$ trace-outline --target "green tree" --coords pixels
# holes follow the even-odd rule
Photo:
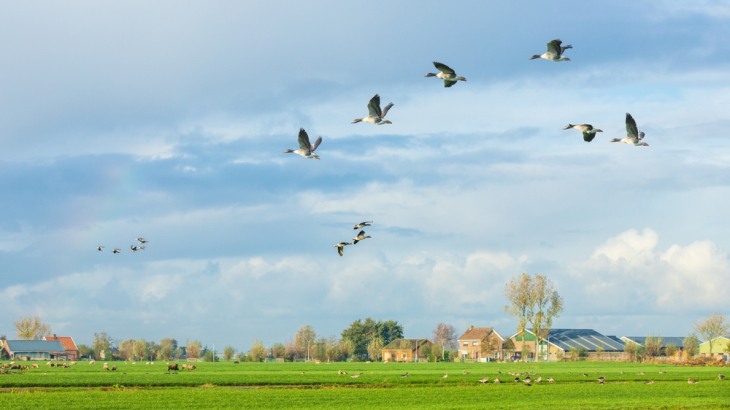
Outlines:
[[[254,340],[251,347],[249,351],[248,357],[250,357],[250,360],[254,362],[260,362],[265,356],[265,349],[261,340],[255,339]]]
[[[278,359],[279,358],[285,358],[286,356],[286,347],[281,343],[276,343],[271,347],[272,355],[273,357]]]
[[[482,356],[487,357],[492,357],[493,353],[498,350],[500,342],[499,338],[494,334],[493,328],[481,341],[480,348]]]
[[[79,358],[84,358],[84,357],[88,358],[93,356],[93,350],[88,346],[84,344],[79,344],[77,347],[79,351]]]
[[[659,336],[648,335],[644,342],[645,352],[646,356],[651,357],[656,357],[660,356],[662,348],[663,338]]]
[[[133,345],[134,355],[137,360],[145,361],[148,360],[148,347],[147,343],[144,338],[139,340],[135,341]]]
[[[158,349],[158,356],[159,360],[163,360],[167,361],[171,360],[174,356],[175,352],[178,348],[176,339],[171,338],[163,338],[160,342]]]
[[[243,362],[246,361],[246,356],[245,352],[241,351],[241,353],[240,351],[236,357],[239,362]]]
[[[111,352],[111,348],[113,345],[113,340],[106,332],[94,333],[94,340],[92,346],[93,352],[94,350],[95,359],[100,360],[104,359],[107,360],[111,360],[112,356]]]
[[[683,349],[685,354],[687,358],[693,358],[698,354],[700,342],[698,338],[694,333],[689,333],[683,340]]]
[[[398,322],[393,320],[384,321],[376,321],[370,318],[366,318],[363,322],[360,318],[354,322],[346,329],[341,334],[343,340],[347,340],[351,342],[353,347],[352,355],[361,359],[365,358],[368,354],[368,346],[372,343],[375,338],[379,338],[381,344],[386,345],[396,339],[403,338],[403,326],[398,324]]]
[[[235,349],[231,346],[226,346],[223,351],[223,356],[224,360],[229,361],[233,358],[235,353]]]
[[[133,346],[135,341],[132,339],[128,339],[120,342],[118,347],[121,359],[127,361],[132,361],[134,354]]]
[[[507,354],[508,357],[512,357],[516,349],[516,347],[512,338],[509,338],[504,341],[503,345],[503,349]]]
[[[673,357],[677,354],[678,348],[676,344],[672,343],[668,343],[665,348],[665,355],[668,357]]]
[[[206,362],[214,362],[218,361],[218,357],[215,354],[213,350],[208,349],[207,348],[203,357],[203,361]]]

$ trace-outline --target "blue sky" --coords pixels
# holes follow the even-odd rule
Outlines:
[[[58,333],[89,344],[94,332],[107,331],[114,339],[176,337],[247,349],[255,337],[268,345],[289,339],[300,325],[309,324],[321,335],[338,334],[356,318],[396,319],[405,326],[406,337],[428,337],[438,322],[492,327],[511,334],[516,324],[504,315],[503,285],[520,272],[547,274],[565,298],[567,307],[555,327],[590,327],[606,334],[684,336],[695,319],[727,308],[722,286],[730,279],[730,223],[726,209],[730,194],[728,126],[730,122],[730,2],[619,1],[615,2],[451,2],[373,2],[366,14],[362,3],[326,2],[53,2],[5,3],[0,17],[0,263],[4,277],[0,289],[5,311],[0,332],[14,335],[13,319],[37,313]],[[393,125],[349,124],[366,113],[367,101],[376,93],[395,104],[388,115]],[[320,162],[281,153],[295,147],[299,127],[323,139]],[[528,61],[556,37],[573,46],[569,62]],[[641,148],[607,142],[625,136],[624,113],[632,113],[650,146]],[[439,79],[423,78],[436,60],[449,65],[468,80],[446,90]],[[353,224],[374,219],[367,231],[373,238],[346,249],[341,259],[331,245],[353,237]],[[589,123],[605,131],[587,145],[576,130],[561,130],[568,123]],[[139,235],[150,240],[148,250],[131,254],[127,249]]]

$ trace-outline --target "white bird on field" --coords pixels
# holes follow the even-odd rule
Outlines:
[[[597,132],[604,132],[600,129],[595,129],[592,125],[588,124],[579,124],[575,125],[569,124],[562,130],[571,129],[576,129],[582,132],[583,136],[585,142],[590,142],[594,139]]]
[[[613,138],[610,142],[621,142],[636,146],[650,146],[646,142],[642,142],[645,135],[644,132],[640,132],[637,127],[636,123],[630,113],[626,113],[626,123],[627,137],[622,139]]]
[[[465,77],[457,76],[454,70],[444,64],[434,61],[433,63],[436,68],[441,72],[437,73],[427,73],[424,77],[436,77],[444,80],[444,87],[448,88],[454,85],[459,81],[467,81]]]
[[[314,144],[311,144],[308,135],[304,129],[300,128],[298,137],[299,149],[295,150],[290,149],[286,149],[283,153],[295,153],[303,157],[307,158],[311,158],[320,159],[318,155],[313,152],[315,151],[322,141],[322,137],[320,137],[316,140]]]
[[[343,256],[343,250],[344,246],[351,245],[353,243],[341,242],[333,246],[336,247],[338,252],[340,256]]]
[[[366,122],[377,125],[392,124],[389,120],[383,120],[389,110],[393,105],[392,101],[385,107],[381,110],[380,105],[380,97],[377,93],[374,97],[372,97],[368,104],[369,115],[363,118],[358,118],[353,120],[352,124],[362,122]]]
[[[358,242],[363,240],[367,238],[371,238],[371,236],[365,236],[365,231],[363,230],[362,229],[354,239],[353,237],[353,244],[357,244]]]
[[[543,54],[539,55],[534,55],[529,59],[536,59],[540,58],[555,62],[564,61],[570,61],[570,59],[562,56],[566,49],[570,49],[572,48],[571,44],[563,47],[561,46],[562,42],[560,39],[556,39],[547,43],[547,52]]]

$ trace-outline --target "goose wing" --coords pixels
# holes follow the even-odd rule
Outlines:
[[[458,82],[458,80],[450,79],[444,79],[444,85],[447,89],[448,88],[452,86]]]
[[[368,105],[369,115],[374,117],[379,118],[381,117],[380,98],[381,97],[377,94],[369,101]]]
[[[559,39],[555,39],[548,43],[547,44],[547,49],[548,53],[549,53],[559,56],[561,55],[561,47],[562,41]]]
[[[446,74],[450,74],[454,76],[456,75],[455,71],[446,65],[441,63],[437,62],[434,61],[433,63],[436,68],[440,71]]]
[[[382,118],[384,118],[389,110],[394,105],[392,102],[382,109],[381,119]]]
[[[310,143],[308,135],[304,129],[300,128],[298,139],[299,143],[299,147],[300,149],[310,151],[311,144]]]
[[[314,152],[321,143],[322,141],[322,137],[320,136],[314,143],[311,148],[311,152]]]
[[[337,249],[339,256],[343,256],[343,246],[339,246],[341,247],[337,247]]]
[[[627,138],[633,139],[634,141],[638,141],[638,137],[639,137],[637,126],[635,121],[631,115],[632,114],[626,113],[626,124]]]
[[[597,133],[592,133],[584,131],[582,134],[585,142],[590,142],[595,138],[596,134]]]

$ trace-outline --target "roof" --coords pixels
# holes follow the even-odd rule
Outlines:
[[[48,336],[44,338],[44,340],[51,341],[60,341],[62,344],[65,350],[78,350],[78,349],[75,343],[72,338],[73,337],[58,337],[54,335],[55,336]]]
[[[30,340],[6,340],[7,349],[11,352],[65,352],[65,349],[60,341]]]
[[[730,341],[727,337],[721,336],[720,336],[713,339],[712,338],[713,344],[722,339],[728,341]],[[708,341],[702,342],[701,341],[700,345],[708,344],[709,343],[709,339]]]
[[[427,342],[430,343],[428,339],[423,338],[419,339],[396,339],[392,341],[382,349],[385,350],[414,350],[417,342],[419,346]]]
[[[599,345],[606,351],[624,351],[625,343],[603,335],[592,329],[550,329],[548,336],[547,341],[565,351],[569,351],[572,348],[583,348],[589,351],[595,351]],[[532,334],[532,329],[525,329]]]
[[[661,347],[665,347],[669,344],[673,344],[679,348],[682,348],[683,346],[684,337],[661,337],[662,339]],[[641,345],[645,345],[645,340],[646,342],[647,337],[624,336],[622,339],[627,339],[633,342]]]
[[[502,338],[496,331],[493,327],[470,327],[463,335],[457,339],[460,340],[481,340],[488,335],[493,331],[501,338]]]

